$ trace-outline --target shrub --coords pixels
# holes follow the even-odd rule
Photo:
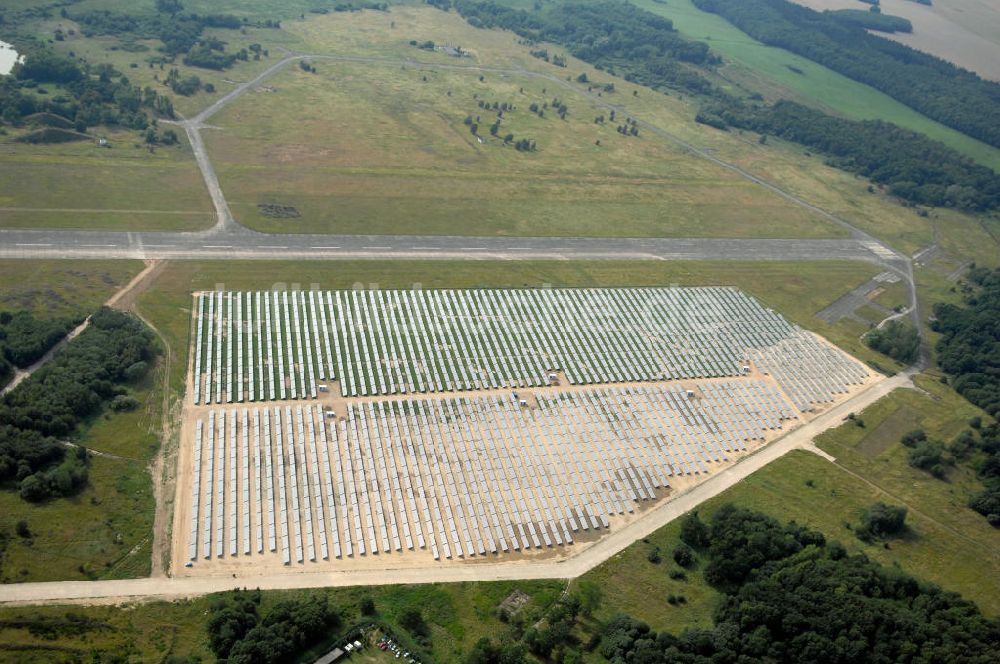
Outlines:
[[[369,616],[376,614],[376,609],[374,601],[371,596],[364,596],[359,603],[359,608],[362,614],[362,615]]]
[[[675,562],[682,567],[686,568],[693,564],[695,557],[694,552],[691,547],[683,542],[681,542],[674,548],[672,556]]]
[[[863,515],[861,525],[857,532],[862,539],[870,539],[900,534],[905,528],[905,520],[908,509],[904,506],[894,506],[881,502],[876,502],[867,509]]]
[[[683,542],[696,549],[705,548],[709,543],[709,529],[707,525],[699,519],[698,511],[693,511],[685,516],[682,521],[680,537]]]
[[[125,412],[135,410],[141,403],[133,397],[126,395],[117,395],[110,403],[110,408],[117,412]]]

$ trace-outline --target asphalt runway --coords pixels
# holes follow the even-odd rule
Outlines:
[[[208,231],[194,233],[39,230],[0,230],[0,258],[66,259],[81,258],[242,260],[247,259],[324,259],[347,258],[396,259],[635,259],[765,261],[786,260],[856,260],[879,263],[894,262],[885,254],[876,251],[864,241],[853,239],[816,240],[798,239],[630,238],[490,237],[382,235],[338,235],[262,234],[236,226],[216,227]]]

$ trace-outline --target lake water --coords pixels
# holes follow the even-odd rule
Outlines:
[[[14,50],[13,46],[0,40],[0,75],[5,75],[10,73],[15,63],[19,61],[19,54]]]

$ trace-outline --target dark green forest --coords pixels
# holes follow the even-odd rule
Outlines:
[[[78,63],[45,47],[29,49],[25,63],[15,66],[14,75],[0,77],[0,119],[16,126],[42,114],[51,116],[78,132],[84,132],[90,127],[100,125],[144,130],[149,126],[150,118],[161,117],[172,118],[174,114],[171,100],[149,87],[143,88],[132,84],[127,77],[110,65],[105,64],[94,66]],[[51,96],[35,94],[45,84],[59,85],[64,92]]]
[[[549,41],[565,46],[573,56],[632,81],[657,89],[677,89],[706,94],[713,86],[694,66],[718,62],[705,43],[687,40],[678,34],[670,20],[653,14],[624,1],[571,0],[543,5],[541,11],[532,12],[508,7],[494,1],[456,0],[454,7],[471,24],[477,27],[508,29],[531,41]]]
[[[835,117],[795,102],[782,100],[770,105],[758,102],[746,102],[724,97],[705,104],[696,119],[700,122],[720,128],[734,127],[780,137],[809,147],[828,155],[830,165],[858,174],[887,187],[890,193],[912,203],[974,211],[1000,208],[1000,177],[989,168],[979,165],[951,148],[924,135],[878,120],[856,121]]]
[[[847,24],[861,27],[867,29],[891,33],[898,32],[911,33],[913,29],[910,21],[904,18],[889,15],[879,12],[851,9],[844,9],[825,12],[837,20]]]
[[[870,34],[863,27],[850,24],[830,14],[819,12],[785,0],[692,0],[699,9],[720,15],[744,32],[763,43],[785,49],[814,61],[848,77],[871,86],[929,117],[979,140],[1000,148],[1000,84],[983,79],[946,61],[896,42]]]
[[[826,541],[822,535],[792,523],[783,524],[765,515],[729,505],[719,509],[710,523],[700,526],[706,537],[688,543],[704,559],[706,580],[724,593],[711,629],[690,629],[678,635],[657,631],[623,614],[606,624],[598,651],[615,664],[642,664],[743,662],[862,663],[917,662],[992,663],[1000,646],[1000,623],[983,617],[976,606],[957,595],[919,581],[894,568],[885,568],[860,555],[850,556],[840,543]],[[685,521],[698,520],[696,514],[686,517]]]
[[[26,61],[15,66],[14,75],[0,77],[0,119],[12,125],[33,124],[34,117],[49,116],[60,125],[35,132],[37,140],[27,139],[32,142],[50,142],[79,139],[88,128],[98,125],[143,130],[148,128],[153,118],[174,118],[173,105],[169,97],[152,88],[133,85],[125,74],[106,63],[92,64],[58,53],[47,44],[31,36],[18,36],[18,24],[25,19],[54,16],[54,7],[4,12],[0,22],[15,35],[14,40]],[[239,60],[259,59],[265,53],[262,49],[227,52],[225,42],[202,37],[206,28],[242,29],[248,23],[231,15],[202,15],[181,13],[180,3],[156,3],[160,11],[132,14],[102,10],[59,9],[59,15],[75,21],[85,36],[112,35],[121,38],[124,48],[144,53],[149,47],[136,42],[143,39],[157,39],[164,43],[157,54],[145,57],[149,66],[171,64],[179,58],[187,65],[211,69],[226,69]],[[192,94],[202,87],[188,79],[175,82],[168,77],[164,82],[179,94]],[[48,84],[60,86],[59,93],[50,96],[44,88]],[[278,21],[262,21],[262,27],[280,27]]]
[[[36,318],[28,311],[0,312],[0,386],[7,384],[14,374],[14,367],[26,368],[39,359],[81,321],[70,319],[55,319],[41,320]]]
[[[335,630],[341,623],[340,614],[330,603],[326,596],[318,594],[298,600],[281,601],[262,616],[259,607],[262,593],[258,590],[247,592],[236,591],[217,600],[210,609],[207,629],[211,648],[218,658],[231,664],[275,664],[292,661],[301,650]]]
[[[918,357],[920,342],[919,334],[914,326],[897,320],[893,320],[880,329],[873,329],[866,335],[865,340],[868,346],[879,352],[907,365],[915,361]]]
[[[972,287],[965,297],[964,307],[942,302],[937,304],[933,308],[934,318],[930,327],[942,335],[936,346],[938,364],[950,377],[953,389],[994,417],[1000,415],[1000,269],[975,268],[971,270],[967,278]]]
[[[983,490],[971,496],[968,503],[971,508],[985,517],[992,526],[1000,528],[1000,424],[994,423],[986,427],[979,427],[978,435],[970,431],[962,434],[950,448],[957,455],[970,457],[979,477],[984,486]]]
[[[154,336],[142,322],[133,316],[103,307],[92,316],[88,328],[64,347],[46,364],[4,397],[0,403],[0,482],[19,491],[26,500],[39,501],[54,495],[68,495],[78,490],[86,481],[86,450],[69,455],[60,440],[74,433],[79,425],[117,397],[128,407],[125,385],[139,380],[146,372],[155,354]]]

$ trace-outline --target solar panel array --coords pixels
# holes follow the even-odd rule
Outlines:
[[[643,502],[655,499],[679,476],[705,474],[797,415],[770,381],[743,377],[680,385],[665,383],[536,391],[529,407],[510,394],[419,396],[353,401],[342,419],[313,403],[251,408],[240,406],[207,410],[193,423],[194,461],[191,497],[189,556],[192,566],[209,559],[243,559],[269,555],[288,564],[421,549],[437,559],[464,558],[569,545],[583,533],[603,531],[613,516],[634,512]]]
[[[740,375],[748,358],[790,390],[799,409],[807,410],[864,380],[868,372],[856,361],[803,332],[737,289],[720,287],[692,288],[665,288],[214,292],[195,296],[194,404],[220,404],[315,398],[322,381],[338,380],[343,396],[388,395],[547,385],[551,372],[563,372],[571,384],[581,385]]]

